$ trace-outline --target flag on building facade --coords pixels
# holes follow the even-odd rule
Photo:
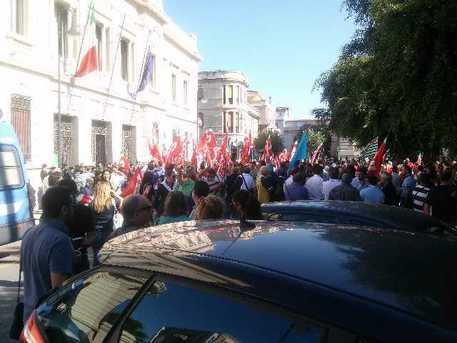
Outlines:
[[[295,168],[297,163],[304,159],[307,159],[308,153],[308,135],[306,131],[305,131],[300,141],[294,154],[291,159],[289,166],[289,172],[290,172]]]
[[[96,70],[98,65],[97,59],[96,42],[95,31],[94,8],[94,1],[92,1],[89,8],[88,19],[89,17],[85,30],[89,30],[88,32],[89,36],[87,41],[86,50],[80,62],[74,77],[82,77]],[[84,40],[80,43],[84,45]]]
[[[149,47],[148,45],[146,55],[143,68],[139,82],[137,88],[133,93],[128,92],[132,98],[136,98],[137,94],[145,89],[147,85],[151,80],[153,78],[151,78],[153,71],[154,61],[154,57],[151,52]]]

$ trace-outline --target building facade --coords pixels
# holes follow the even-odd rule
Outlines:
[[[289,149],[294,144],[294,140],[297,134],[305,129],[310,129],[319,127],[319,122],[314,119],[299,119],[297,120],[289,120],[284,122],[284,126],[282,134],[283,142],[284,146]]]
[[[249,85],[247,77],[243,73],[235,71],[204,71],[199,73],[198,105],[199,129],[200,135],[207,130],[212,130],[220,141],[226,132],[232,146],[239,146],[243,143],[244,137],[250,135],[254,138],[258,136],[259,118],[259,113],[248,105],[248,89]]]
[[[271,97],[267,99],[262,94],[257,91],[253,90],[248,90],[248,103],[250,107],[256,111],[259,115],[259,132],[261,132],[270,129],[276,129],[275,123],[275,119],[276,115],[275,110],[271,102]]]
[[[281,136],[284,132],[285,124],[286,121],[290,120],[290,109],[287,107],[276,107],[275,125]]]
[[[1,19],[0,24],[0,75],[2,80],[0,96],[0,107],[16,129],[29,167],[37,167],[43,163],[56,164],[59,151],[64,165],[84,164],[89,165],[100,162],[116,162],[126,155],[133,161],[147,161],[149,157],[148,142],[156,143],[164,149],[170,146],[174,136],[178,135],[190,142],[197,137],[197,99],[198,65],[201,60],[198,50],[196,37],[181,30],[166,14],[161,0],[94,0],[94,10],[89,14],[90,0],[5,0],[0,2]],[[90,43],[94,43],[97,53],[97,70],[83,77],[73,79],[79,59]],[[148,48],[152,55],[152,72],[146,88],[135,97],[131,95],[138,86]]]

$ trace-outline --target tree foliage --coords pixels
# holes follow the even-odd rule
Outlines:
[[[263,151],[265,146],[266,141],[269,137],[271,138],[272,146],[272,150],[274,154],[278,154],[281,153],[284,148],[284,146],[281,138],[278,132],[274,130],[266,130],[259,134],[258,136],[254,141],[255,148],[259,151]]]
[[[344,4],[350,17],[354,19],[359,28],[350,42],[345,46],[339,59],[332,69],[322,75],[316,84],[322,88],[322,99],[328,107],[324,111],[328,116],[331,128],[338,134],[352,139],[362,145],[366,144],[375,137],[388,137],[388,146],[392,153],[404,157],[419,151],[432,155],[438,154],[442,148],[457,151],[457,66],[457,1],[439,0],[346,0]]]

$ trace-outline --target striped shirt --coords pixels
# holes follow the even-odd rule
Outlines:
[[[415,211],[419,212],[423,212],[424,210],[424,204],[431,189],[421,185],[416,185],[416,186],[413,190],[412,194],[413,200],[413,207]]]

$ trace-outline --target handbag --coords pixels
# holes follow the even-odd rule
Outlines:
[[[10,328],[9,335],[11,339],[18,340],[20,336],[23,329],[23,319],[24,307],[24,303],[20,301],[21,278],[22,270],[22,264],[20,260],[19,265],[18,290],[17,293],[17,300],[12,324]]]

